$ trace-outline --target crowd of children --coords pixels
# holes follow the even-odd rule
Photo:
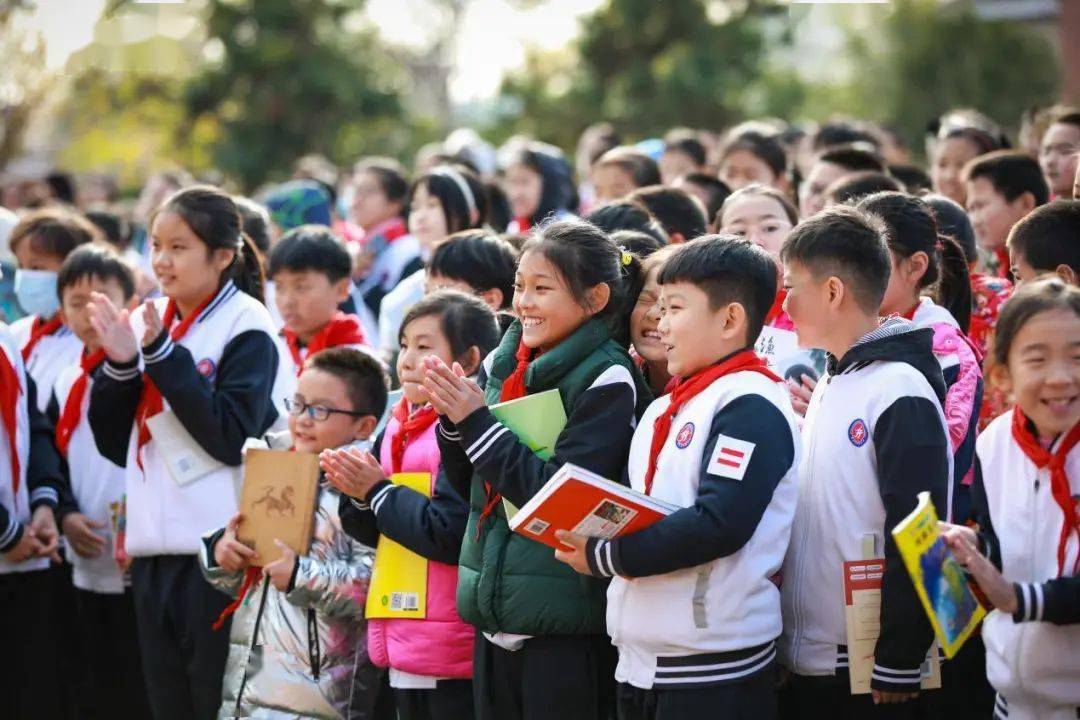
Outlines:
[[[556,146],[517,137],[497,150],[469,132],[421,153],[412,174],[392,158],[365,157],[340,177],[317,156],[300,159],[293,179],[248,199],[176,172],[151,178],[130,217],[29,180],[5,188],[0,240],[0,434],[0,689],[7,718],[314,718],[362,720],[611,720],[863,718],[1061,720],[1080,718],[1080,421],[1080,109],[1049,109],[1037,157],[1010,148],[1007,136],[984,115],[967,109],[942,115],[927,138],[927,170],[914,166],[896,136],[870,124],[840,119],[807,131],[773,120],[745,122],[721,136],[679,127],[660,140],[627,146],[609,124],[586,130],[573,163]],[[922,689],[935,635],[890,531],[915,508],[919,493],[930,493],[947,544],[991,613],[954,658],[941,659],[940,688]],[[569,462],[678,508],[648,528],[610,539],[559,529],[557,550],[511,530],[510,517]],[[314,454],[320,467],[310,546],[267,562],[238,538],[243,467],[253,447]],[[427,576],[419,618],[376,616],[367,601],[385,541],[424,558]],[[883,557],[879,630],[871,658],[853,657],[845,616],[844,563]],[[536,452],[491,406],[557,389],[567,420],[549,453]],[[870,692],[852,694],[854,666],[870,660]]]

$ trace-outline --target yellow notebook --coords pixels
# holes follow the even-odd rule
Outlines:
[[[422,619],[426,617],[426,605],[428,560],[384,535],[380,535],[376,551],[375,561],[365,609],[366,618],[403,618]],[[393,484],[406,486],[430,498],[430,473],[398,473],[389,478]]]
[[[952,658],[974,630],[986,613],[968,585],[964,572],[941,536],[937,525],[938,519],[928,491],[918,494],[917,508],[892,530],[892,534],[937,638],[947,658]]]

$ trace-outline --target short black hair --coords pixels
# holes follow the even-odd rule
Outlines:
[[[642,205],[661,225],[669,236],[678,233],[687,241],[708,233],[708,221],[704,208],[699,200],[683,189],[659,185],[637,189],[629,195],[628,200]]]
[[[878,192],[895,191],[903,191],[904,187],[898,180],[883,173],[874,171],[862,171],[841,178],[828,187],[825,193],[833,202],[853,204],[865,197]]]
[[[866,171],[885,172],[886,164],[879,154],[853,145],[841,145],[830,147],[817,155],[816,162],[827,162],[844,168],[849,171]]]
[[[480,299],[449,288],[427,295],[411,307],[402,320],[398,336],[400,342],[408,325],[419,318],[435,316],[439,318],[440,326],[455,359],[462,358],[470,348],[477,347],[481,361],[498,345],[500,337],[499,328],[495,313]]]
[[[1054,110],[1050,115],[1047,126],[1054,124],[1063,124],[1072,125],[1080,128],[1080,108],[1066,106],[1062,106]]]
[[[12,251],[24,240],[32,242],[36,251],[64,259],[78,246],[103,239],[99,229],[78,211],[63,206],[53,205],[34,210],[22,216],[9,234],[9,246]]]
[[[666,231],[655,217],[642,205],[624,200],[606,205],[593,211],[586,219],[606,233],[611,233],[621,230],[630,230],[647,234],[655,239],[662,245],[668,245],[670,240]]]
[[[385,368],[381,362],[367,352],[355,348],[345,347],[333,347],[313,354],[305,361],[305,369],[314,369],[325,372],[341,380],[346,386],[353,412],[380,418],[386,410],[390,381]]]
[[[1011,150],[998,150],[972,159],[963,169],[963,177],[968,183],[982,177],[990,182],[994,189],[1008,201],[1013,202],[1025,193],[1031,193],[1037,207],[1046,204],[1049,198],[1049,189],[1037,160],[1024,152]]]
[[[692,184],[704,189],[708,197],[706,205],[706,213],[709,223],[715,222],[718,213],[727,197],[731,195],[732,191],[728,185],[715,176],[701,172],[689,173],[681,178],[683,184]]]
[[[707,159],[706,148],[698,137],[696,132],[687,128],[675,128],[666,133],[663,139],[664,147],[664,152],[671,151],[681,152],[691,158],[698,167],[705,166]]]
[[[1051,272],[1060,265],[1066,265],[1080,275],[1080,200],[1059,199],[1035,209],[1014,225],[1010,233],[1007,244],[1010,251],[1021,255],[1034,270]]]
[[[57,282],[57,294],[61,302],[65,289],[87,278],[95,278],[105,281],[112,279],[116,280],[122,290],[125,302],[135,296],[135,285],[133,271],[112,248],[101,244],[86,244],[71,252],[65,260],[58,273]]]
[[[662,267],[658,276],[658,284],[665,285],[680,282],[692,284],[705,292],[709,299],[710,308],[715,311],[727,303],[736,302],[744,307],[747,321],[746,345],[754,343],[760,333],[769,310],[775,301],[777,290],[777,265],[768,252],[743,238],[732,235],[714,235],[700,237],[687,243],[672,254]]]
[[[875,152],[881,147],[881,139],[870,126],[856,121],[841,119],[834,119],[822,124],[814,135],[813,142],[813,149],[818,150],[845,145],[859,144],[872,148]]]
[[[128,235],[126,223],[117,213],[101,210],[90,210],[85,213],[86,218],[97,227],[105,240],[118,250],[125,248],[128,244]]]
[[[785,264],[796,263],[804,266],[817,278],[824,276],[836,276],[849,286],[857,303],[868,314],[878,312],[888,284],[891,270],[891,259],[887,238],[887,229],[880,219],[870,214],[845,205],[835,205],[797,225],[785,242],[781,250],[781,259]]]
[[[503,298],[502,309],[510,307],[513,297],[514,278],[517,262],[518,253],[508,242],[481,230],[469,230],[452,235],[434,251],[427,269],[429,275],[437,275],[465,282],[474,289],[484,291],[496,288],[502,292]]]
[[[753,130],[746,130],[728,139],[721,152],[720,164],[723,165],[730,155],[739,151],[744,151],[748,152],[768,166],[775,177],[780,178],[785,176],[788,161],[786,152],[776,137]]]
[[[308,224],[300,226],[287,232],[271,250],[268,265],[268,276],[272,278],[281,271],[301,272],[310,270],[326,275],[330,282],[334,283],[350,276],[352,269],[352,261],[345,247],[329,228],[321,225]]]
[[[918,166],[910,164],[894,164],[888,164],[888,174],[900,181],[908,192],[915,194],[931,191],[933,185],[931,177],[925,170]]]
[[[264,206],[252,199],[242,196],[235,196],[234,201],[240,214],[242,231],[249,236],[257,249],[262,253],[267,253],[270,248],[270,217],[269,212]]]
[[[1056,276],[1050,276],[1020,285],[1002,307],[995,328],[994,340],[988,362],[993,365],[1006,366],[1011,348],[1020,330],[1035,316],[1046,311],[1061,310],[1070,311],[1080,317],[1080,288],[1064,282]]]

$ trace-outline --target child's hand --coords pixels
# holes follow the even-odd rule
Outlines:
[[[917,697],[919,693],[918,691],[910,692],[897,692],[883,691],[872,689],[871,694],[875,705],[886,704],[896,704],[906,702]]]
[[[977,548],[979,544],[978,537],[974,529],[965,526],[939,521],[937,527],[945,542],[953,551],[954,556],[960,564],[966,567],[966,560],[961,560],[961,553],[957,551],[962,547],[961,543],[962,541],[972,548]],[[963,556],[966,558],[966,551]]]
[[[105,294],[93,292],[88,306],[91,324],[107,356],[112,362],[127,363],[135,359],[138,353],[138,344],[130,324],[128,309],[118,310]]]
[[[223,534],[214,547],[214,559],[218,566],[231,573],[237,573],[245,571],[256,557],[255,551],[237,540],[236,533],[241,514],[237,512],[229,521]]]
[[[592,575],[585,554],[588,537],[563,530],[555,530],[555,536],[563,545],[570,548],[569,550],[561,549],[556,549],[555,554],[556,559],[567,564],[580,574],[587,575]]]
[[[62,519],[62,529],[73,550],[82,558],[90,559],[98,557],[105,548],[106,538],[95,533],[94,529],[102,529],[106,527],[107,523],[95,521],[80,513],[70,513]]]
[[[786,381],[791,396],[793,409],[800,417],[805,416],[813,391],[816,387],[817,381],[804,373],[799,384],[791,380]]]
[[[370,452],[351,448],[337,451],[325,451],[319,455],[319,462],[330,484],[341,492],[350,497],[363,501],[374,486],[386,478],[379,462]]]
[[[951,526],[957,530],[967,530],[968,534],[951,530],[943,535],[945,540],[957,561],[972,575],[991,603],[1000,611],[1011,614],[1017,610],[1018,604],[1014,587],[976,547],[974,532],[969,529]]]
[[[287,592],[297,561],[297,556],[295,552],[280,540],[275,539],[275,543],[282,551],[282,556],[276,560],[266,565],[263,569],[263,575],[268,578],[272,586],[280,592]]]
[[[9,562],[14,563],[19,563],[26,560],[40,556],[43,546],[34,534],[25,528],[23,534],[19,541],[14,547],[3,554],[5,559]]]
[[[30,530],[36,537],[42,546],[38,553],[40,557],[48,556],[56,563],[62,562],[59,553],[59,533],[55,521],[55,517],[51,508],[46,506],[40,506],[34,512],[31,519]]]
[[[440,415],[444,415],[456,424],[460,422],[485,405],[483,392],[475,382],[465,377],[465,373],[459,364],[455,362],[452,369],[436,356],[428,356],[423,360],[425,371],[425,380],[420,390]]]
[[[145,327],[141,344],[145,347],[157,339],[164,329],[163,321],[158,313],[155,303],[151,300],[143,302],[142,313]]]

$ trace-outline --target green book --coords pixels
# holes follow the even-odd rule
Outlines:
[[[492,413],[499,421],[513,432],[541,459],[547,460],[552,456],[557,439],[565,426],[567,420],[564,408],[558,388],[490,406]],[[509,520],[519,509],[503,498],[503,508]]]

